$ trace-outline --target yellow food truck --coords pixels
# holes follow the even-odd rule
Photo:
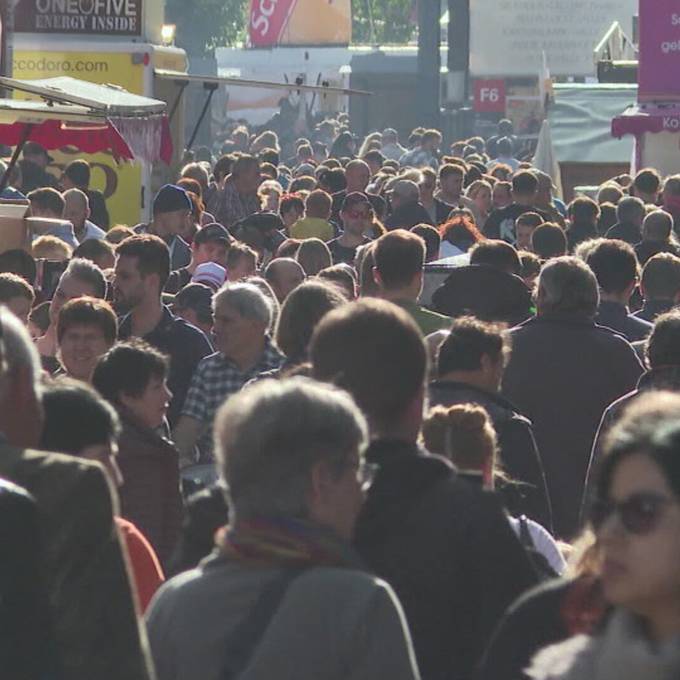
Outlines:
[[[19,0],[15,13],[15,30],[12,77],[24,80],[67,76],[99,84],[117,85],[132,93],[166,101],[171,106],[176,96],[176,90],[172,83],[155,77],[155,70],[187,72],[186,52],[176,47],[160,45],[163,20],[162,0],[121,0],[117,2],[95,2],[67,3],[48,0]],[[84,155],[80,152],[65,149],[51,154],[55,159],[54,166],[48,169],[56,175],[74,157],[85,157],[93,167],[92,186],[102,191],[106,199],[112,226],[119,223],[132,225],[148,217],[154,186],[169,175],[142,163],[118,165],[110,154]],[[184,125],[182,106],[173,112],[171,123],[177,164],[184,145],[183,134]]]

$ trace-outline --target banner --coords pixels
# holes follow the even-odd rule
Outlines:
[[[143,19],[142,0],[18,0],[15,12],[15,31],[33,33],[57,33],[93,35],[141,36],[142,32]]]
[[[279,44],[285,26],[291,13],[295,6],[297,0],[252,0],[251,4],[249,30],[251,46],[256,47],[267,47]]]
[[[680,2],[676,0],[640,0],[639,30],[640,29],[639,82],[638,101],[661,101],[680,100],[680,29]]]
[[[348,45],[351,39],[351,0],[251,0],[249,28],[250,43],[251,47],[271,47],[279,45]]]
[[[542,53],[545,52],[550,72],[553,76],[594,76],[596,72],[593,56],[593,51],[613,22],[618,20],[627,35],[632,35],[633,16],[637,13],[638,0],[474,0],[471,4],[470,29],[470,67],[472,76],[482,78],[498,76],[526,76],[535,78],[542,66]]]

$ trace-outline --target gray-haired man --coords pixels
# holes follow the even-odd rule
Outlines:
[[[261,373],[278,368],[284,358],[273,346],[267,334],[272,314],[272,303],[255,285],[248,283],[238,283],[224,286],[213,298],[214,322],[213,332],[215,345],[218,351],[204,358],[199,364],[193,376],[180,418],[174,430],[174,438],[184,464],[192,462],[194,445],[201,439],[202,457],[211,457],[212,446],[211,437],[212,426],[216,411],[225,399],[242,388],[247,382]]]

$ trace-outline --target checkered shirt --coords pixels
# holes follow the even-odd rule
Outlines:
[[[212,426],[216,412],[228,397],[238,391],[248,382],[263,372],[279,368],[284,358],[272,344],[268,338],[264,350],[258,362],[249,371],[243,372],[229,359],[218,352],[210,355],[201,360],[192,378],[187,396],[181,413],[208,425],[208,430],[201,439],[199,446],[203,456],[211,456]]]

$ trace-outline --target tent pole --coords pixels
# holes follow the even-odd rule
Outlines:
[[[205,101],[204,105],[197,121],[185,150],[190,151],[198,133],[200,127],[204,119],[213,96],[219,85],[215,83],[204,83],[204,88],[210,91]]]
[[[34,126],[31,124],[27,124],[23,134],[18,144],[17,145],[5,172],[0,180],[0,193],[8,186],[10,177],[11,174],[18,161],[19,156],[29,138]]]
[[[178,86],[179,90],[174,102],[171,110],[168,117],[168,121],[172,121],[177,110],[181,99],[187,86],[189,85],[188,81],[175,81]]]

